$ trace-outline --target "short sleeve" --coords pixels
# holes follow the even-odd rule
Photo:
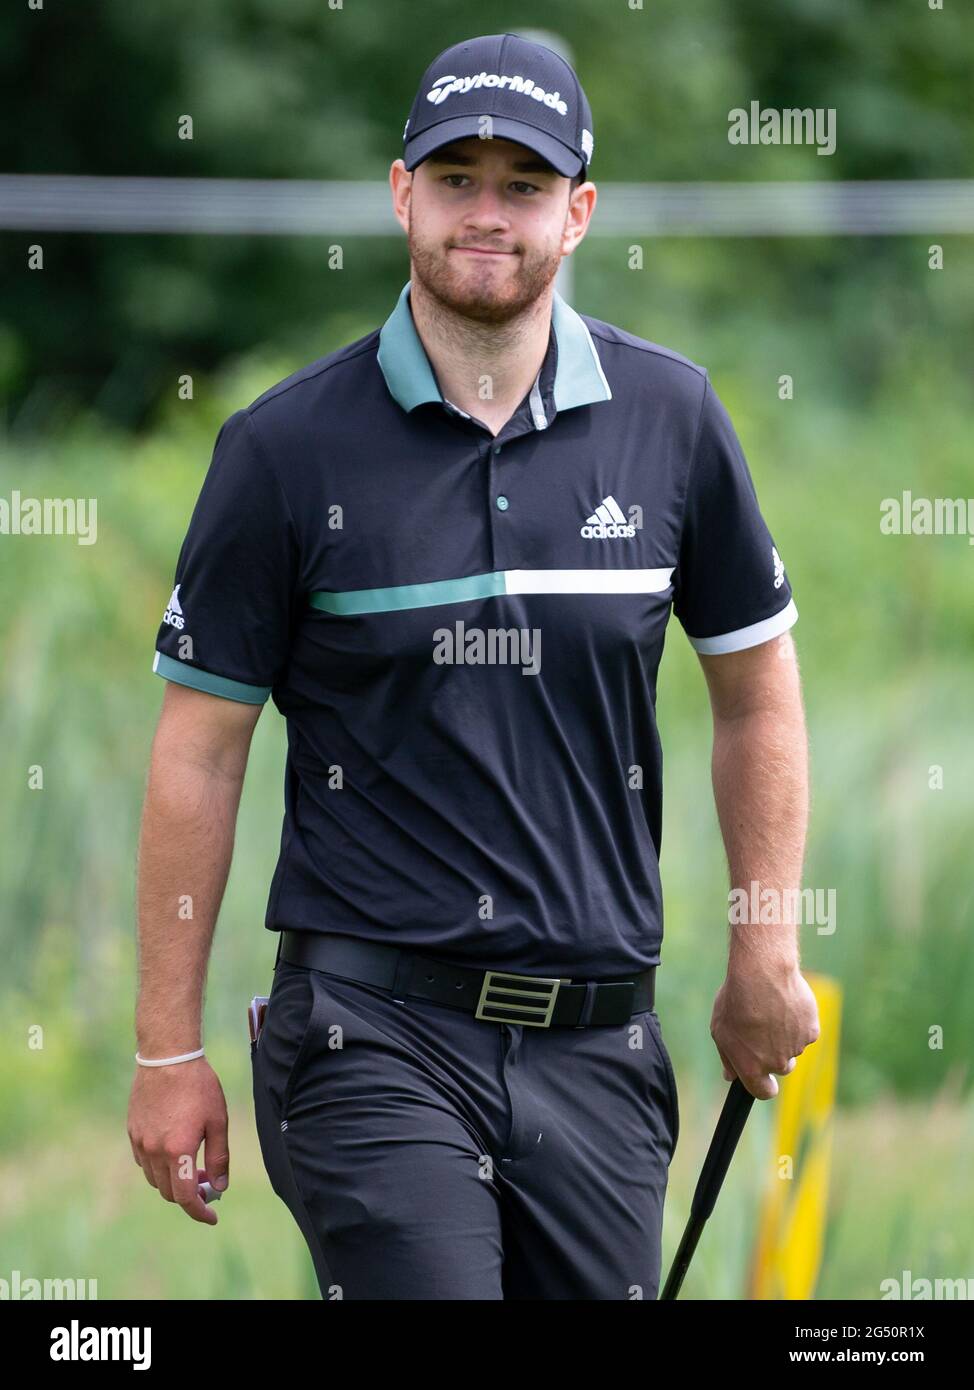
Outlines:
[[[299,565],[297,534],[281,483],[266,457],[249,412],[241,409],[226,419],[217,436],[214,452],[177,559],[174,587],[158,631],[153,671],[167,679],[216,695],[248,703],[264,704],[287,665]]]
[[[673,609],[697,653],[714,654],[737,651],[769,640],[790,628],[799,617],[782,561],[760,511],[750,471],[729,415],[707,379],[687,488],[678,562],[673,579]]]

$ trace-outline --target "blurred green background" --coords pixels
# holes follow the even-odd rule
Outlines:
[[[207,993],[205,1041],[231,1106],[231,1183],[214,1230],[192,1223],[147,1185],[131,1156],[125,1117],[134,1064],[134,862],[149,748],[164,688],[150,664],[181,541],[222,420],[288,373],[381,325],[409,273],[404,237],[343,239],[344,269],[329,271],[322,238],[0,233],[0,496],[98,497],[98,539],[0,536],[0,940],[4,957],[0,1091],[0,1274],[97,1278],[99,1298],[317,1298],[305,1244],[265,1177],[253,1124],[245,1009],[251,994],[269,992],[275,938],[261,925],[282,817],[284,724],[269,702],[256,731]],[[630,237],[589,237],[574,256],[574,306],[704,363],[735,422],[801,614],[795,629],[811,738],[813,793],[805,885],[837,893],[836,931],[802,930],[803,965],[839,979],[845,998],[828,1222],[818,1298],[878,1299],[883,1278],[974,1278],[972,827],[974,823],[974,553],[965,536],[881,536],[882,498],[974,496],[970,435],[972,238],[927,236],[642,239],[646,268],[629,270]],[[384,180],[422,71],[438,51],[464,37],[528,26],[551,29],[570,43],[595,116],[595,182],[970,178],[973,116],[969,98],[974,32],[959,7],[801,0],[762,4],[675,0],[638,9],[583,0],[531,4],[349,3],[333,11],[317,0],[106,1],[0,18],[0,79],[19,120],[2,124],[0,172]],[[696,657],[674,619],[661,672],[658,711],[665,756],[663,872],[666,933],[657,1005],[679,1082],[682,1124],[664,1227],[664,1272],[673,1256],[726,1084],[708,1030],[725,960],[726,869],[710,784],[710,707]],[[684,1287],[685,1298],[741,1298],[761,1193],[773,1179],[772,1104],[756,1105],[722,1197]],[[839,146],[829,159],[808,148],[730,146],[726,112],[755,98],[766,106],[836,107]],[[27,245],[44,245],[44,272],[26,271]],[[181,114],[194,115],[194,141],[175,138]],[[194,377],[194,400],[176,399],[181,374]],[[928,269],[929,245],[944,246],[944,270]],[[794,377],[794,400],[778,399],[778,377]],[[43,766],[44,790],[28,789],[28,768]],[[45,1046],[30,1049],[27,1029],[40,1024]]]

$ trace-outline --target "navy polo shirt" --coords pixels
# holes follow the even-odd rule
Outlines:
[[[663,926],[660,874],[662,758],[655,718],[656,679],[671,607],[697,652],[726,653],[768,640],[792,626],[798,613],[732,424],[700,365],[605,322],[576,312],[555,292],[547,352],[534,384],[499,434],[443,398],[413,321],[407,283],[384,327],[289,376],[224,422],[180,551],[153,667],[161,676],[228,699],[277,705],[288,727],[283,830],[265,926],[338,933],[424,950],[452,961],[569,978],[612,976],[658,964]]]

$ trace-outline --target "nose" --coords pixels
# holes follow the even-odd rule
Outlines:
[[[509,218],[501,191],[489,181],[484,181],[477,190],[475,196],[465,209],[465,221],[468,226],[482,231],[489,228],[509,225]]]

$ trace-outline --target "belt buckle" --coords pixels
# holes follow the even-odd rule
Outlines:
[[[531,976],[486,969],[479,1001],[474,1016],[483,1021],[549,1027],[561,983],[570,983],[570,979]],[[516,996],[516,1002],[498,996]]]

